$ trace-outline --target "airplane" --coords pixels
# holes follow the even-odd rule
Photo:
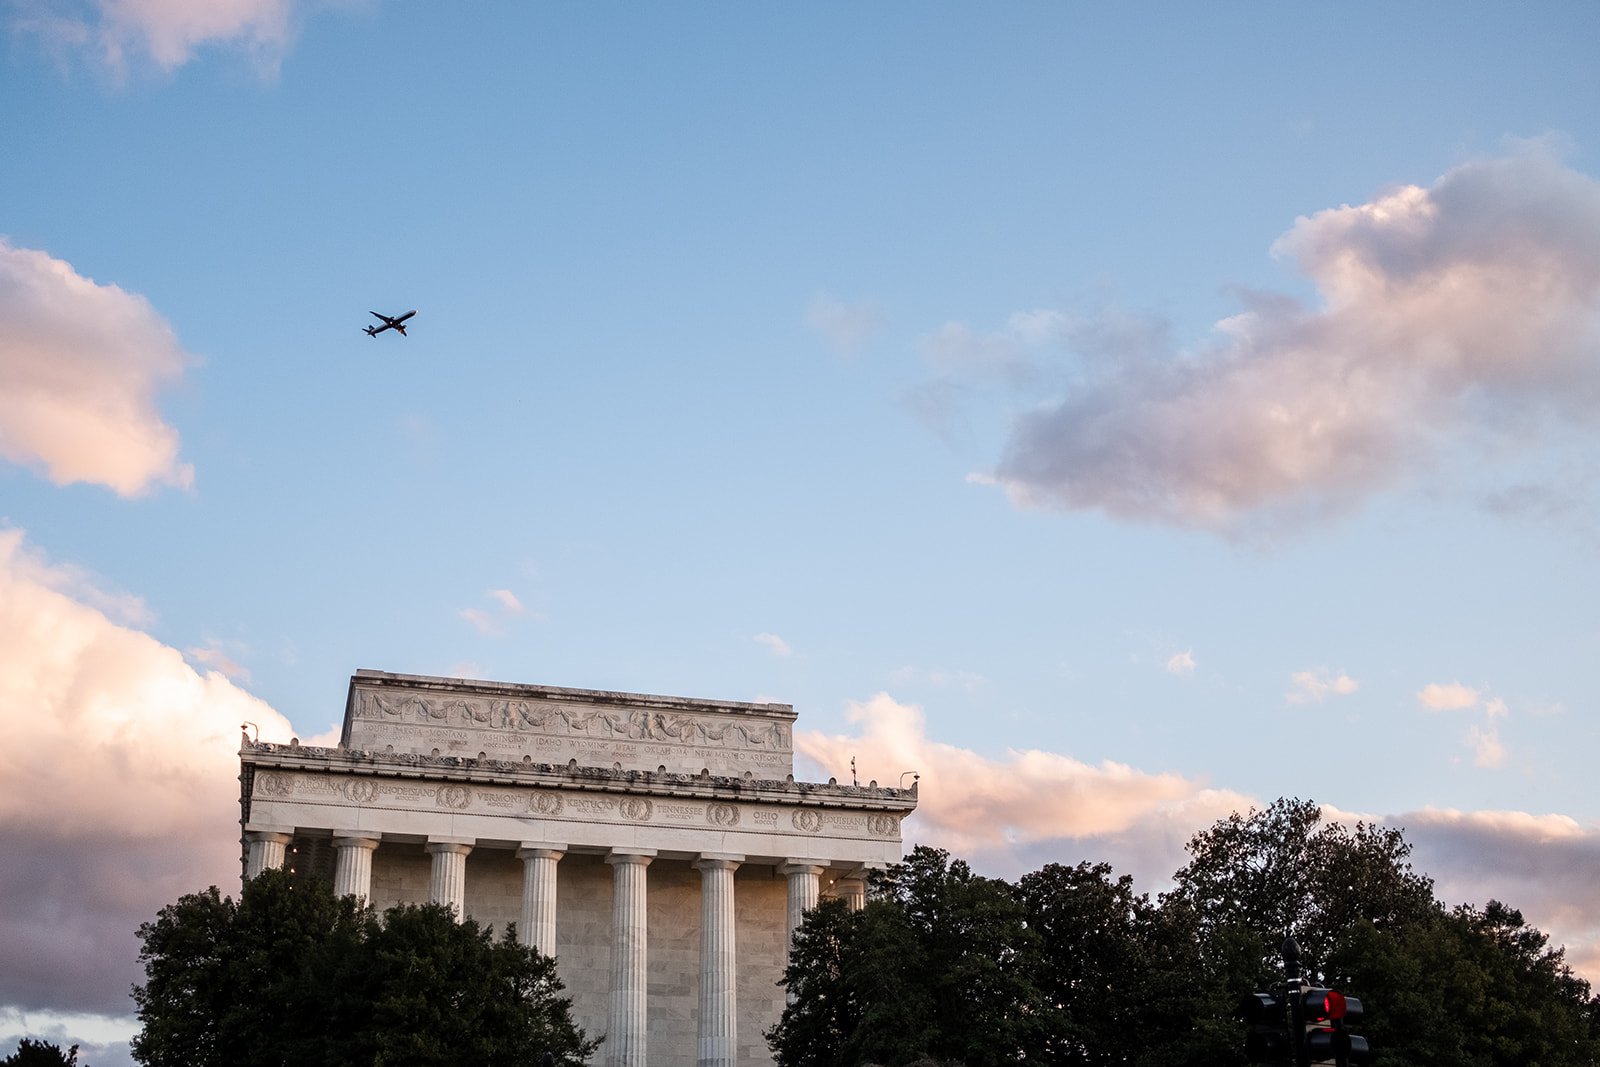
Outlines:
[[[373,336],[390,329],[397,330],[402,336],[406,335],[406,329],[403,323],[417,313],[414,309],[396,317],[390,317],[374,311],[370,312],[384,323],[380,326],[374,326],[370,325],[363,327],[365,333],[369,336]]]

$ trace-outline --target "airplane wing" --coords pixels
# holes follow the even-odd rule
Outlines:
[[[390,321],[388,317],[382,314],[372,310],[371,314],[381,320],[385,322],[389,322]]]

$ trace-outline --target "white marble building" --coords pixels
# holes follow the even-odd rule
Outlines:
[[[358,671],[352,679],[338,748],[242,742],[241,796],[246,877],[281,863],[328,874],[340,893],[361,893],[380,909],[402,902],[441,901],[499,930],[514,921],[522,939],[555,956],[580,1026],[606,1038],[596,1059],[611,1067],[770,1064],[763,1034],[781,1015],[784,993],[778,985],[792,928],[821,895],[838,895],[860,907],[866,871],[901,858],[900,820],[916,806],[916,786],[813,784],[793,780],[792,706],[712,701]]]

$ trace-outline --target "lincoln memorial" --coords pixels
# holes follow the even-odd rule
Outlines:
[[[338,893],[360,895],[380,909],[406,902],[438,901],[499,930],[513,921],[522,940],[555,957],[579,1026],[605,1040],[596,1057],[610,1067],[770,1065],[763,1033],[783,1012],[782,972],[792,931],[822,895],[862,906],[866,872],[901,859],[900,821],[916,807],[916,786],[797,782],[793,775],[793,707],[393,674],[362,670],[351,681],[337,748],[243,741],[240,753],[244,875],[283,865],[328,876]]]

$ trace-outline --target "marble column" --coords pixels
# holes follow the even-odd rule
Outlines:
[[[380,839],[374,835],[344,835],[336,833],[333,838],[335,850],[334,890],[336,896],[355,895],[365,902],[370,896],[372,857]]]
[[[744,859],[742,855],[703,853],[693,865],[701,874],[701,946],[697,1067],[734,1067],[737,1048],[737,974],[735,940],[734,872]]]
[[[803,921],[805,912],[815,907],[818,901],[821,874],[827,865],[823,860],[791,859],[777,866],[778,872],[787,878],[787,922],[786,953],[792,944],[795,933]]]
[[[860,877],[848,877],[840,879],[833,884],[833,895],[844,900],[850,911],[860,911],[865,905],[865,880]]]
[[[654,857],[654,850],[614,850],[605,859],[613,868],[613,911],[610,986],[606,1039],[602,1046],[608,1067],[648,1067],[646,998],[647,988],[647,886],[646,869]]]
[[[557,864],[564,854],[564,849],[524,842],[515,854],[524,864],[522,904],[518,939],[525,945],[530,945],[546,956],[554,956],[556,951]]]
[[[245,874],[246,880],[256,877],[265,870],[279,868],[284,865],[287,845],[292,841],[293,833],[285,831],[257,830],[246,832],[248,850]]]
[[[465,868],[466,857],[472,851],[473,842],[461,839],[430,839],[424,849],[432,856],[429,895],[430,902],[450,905],[458,919],[464,916]]]

